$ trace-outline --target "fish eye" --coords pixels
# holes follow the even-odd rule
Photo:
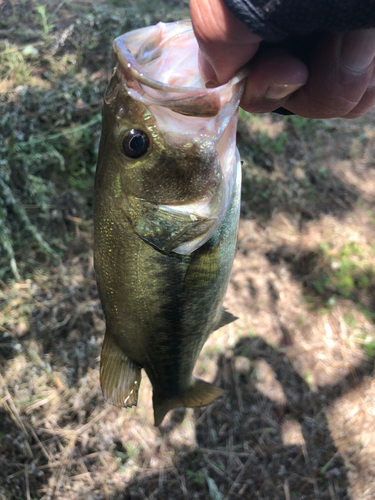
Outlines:
[[[150,141],[147,135],[143,131],[135,129],[131,129],[124,137],[122,141],[122,148],[125,155],[131,158],[138,158],[144,155],[147,151],[150,145]]]

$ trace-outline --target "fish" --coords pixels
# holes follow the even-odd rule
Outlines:
[[[180,407],[200,407],[211,403],[223,394],[221,389],[191,375],[204,342],[212,332],[237,319],[222,306],[235,255],[240,205],[241,166],[236,144],[236,130],[239,104],[244,86],[244,75],[238,74],[227,84],[213,88],[206,88],[198,67],[198,46],[190,21],[179,21],[172,23],[163,23],[129,32],[115,39],[113,49],[116,65],[104,97],[102,112],[102,127],[94,189],[94,263],[99,293],[106,322],[106,329],[100,361],[100,380],[104,398],[108,403],[122,407],[130,407],[137,404],[142,368],[146,373],[153,387],[154,424],[159,427],[168,411]]]

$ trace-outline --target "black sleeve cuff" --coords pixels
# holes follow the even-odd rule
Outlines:
[[[291,35],[308,35],[317,31],[336,32],[342,32],[375,27],[375,0],[250,0],[223,0],[228,9],[240,20],[249,27],[251,31],[261,37],[268,42],[277,42]]]

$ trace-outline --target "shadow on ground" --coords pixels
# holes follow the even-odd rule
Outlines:
[[[238,146],[243,160],[242,207],[242,218],[256,218],[260,221],[266,222],[277,212],[281,211],[289,214],[296,219],[300,227],[306,222],[319,219],[323,216],[329,214],[339,218],[351,211],[361,195],[357,187],[349,183],[335,172],[335,162],[350,160],[350,137],[338,144],[338,149],[334,149],[329,141],[330,135],[326,129],[328,125],[318,120],[305,120],[299,130],[295,123],[288,121],[281,122],[273,116],[269,128],[284,124],[282,132],[278,132],[274,138],[270,137],[272,133],[268,128],[263,131],[254,130],[254,124],[243,121],[239,123],[239,139]],[[253,121],[258,119],[253,116],[249,119]],[[311,140],[317,134],[317,140]]]
[[[350,482],[346,465],[332,439],[325,412],[346,394],[358,388],[373,372],[373,366],[363,361],[351,367],[350,374],[328,385],[323,383],[312,390],[308,380],[299,375],[287,355],[288,342],[292,342],[293,333],[284,323],[282,332],[286,341],[281,348],[272,347],[258,336],[245,336],[219,358],[215,384],[225,389],[225,396],[215,404],[194,412],[192,432],[195,436],[196,446],[177,446],[171,437],[174,432],[178,434],[189,419],[185,417],[189,410],[177,410],[160,430],[159,441],[147,450],[142,446],[142,429],[138,443],[137,464],[150,464],[150,452],[161,464],[157,473],[138,466],[125,489],[117,488],[118,494],[106,493],[101,484],[92,482],[66,496],[58,496],[65,478],[95,477],[106,454],[113,462],[113,455],[123,461],[123,472],[118,467],[118,476],[124,475],[131,462],[131,450],[116,429],[115,422],[119,418],[129,429],[138,417],[106,405],[101,398],[97,369],[104,324],[93,278],[91,258],[78,248],[79,258],[72,255],[71,267],[60,270],[54,283],[32,297],[42,306],[34,310],[29,336],[22,341],[26,353],[22,361],[18,355],[20,348],[15,338],[5,337],[0,345],[0,361],[8,378],[8,387],[14,399],[20,387],[27,402],[17,401],[19,412],[6,388],[0,415],[0,500],[25,498],[25,491],[31,492],[31,498],[90,500],[109,500],[142,499],[173,500],[178,498],[219,500],[224,498],[276,500],[280,499],[349,499]],[[279,247],[266,257],[274,267],[286,261],[294,278],[303,283],[315,268],[318,257],[296,256],[292,249],[285,247],[282,252]],[[284,313],[279,307],[277,292],[272,282],[266,280],[271,311],[276,320]],[[101,414],[109,415],[96,435],[90,424]],[[173,466],[165,466],[164,452],[172,456]],[[152,409],[139,409],[142,422]],[[255,301],[259,291],[249,283],[250,291]],[[87,436],[80,431],[88,425]],[[48,414],[42,410],[51,404]],[[38,497],[41,491],[50,493]],[[130,436],[128,428],[123,435]]]
[[[331,438],[325,415],[325,409],[337,399],[361,383],[362,379],[373,372],[371,366],[365,364],[337,384],[329,387],[322,387],[314,394],[305,382],[295,371],[283,352],[272,348],[258,337],[241,339],[234,349],[221,356],[216,384],[225,390],[225,395],[221,401],[205,409],[196,411],[196,435],[198,447],[195,451],[181,449],[173,470],[135,478],[125,492],[114,497],[118,500],[147,498],[163,499],[186,498],[260,498],[264,500],[273,500],[289,498],[310,499],[349,499],[348,480],[345,466]],[[174,416],[169,427],[160,429],[168,442],[168,434],[179,424],[184,412],[179,410]]]

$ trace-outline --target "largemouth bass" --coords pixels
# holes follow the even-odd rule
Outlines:
[[[235,254],[240,198],[241,168],[235,141],[238,107],[243,88],[242,76],[236,77],[227,84],[213,89],[206,89],[198,69],[198,47],[190,22],[184,21],[140,29],[121,36],[113,42],[116,67],[104,97],[102,130],[95,184],[95,205],[94,212],[95,234],[94,254],[98,286],[106,321],[106,332],[101,356],[100,375],[104,397],[108,402],[118,406],[136,405],[142,367],[152,383],[155,426],[159,425],[168,411],[177,407],[197,407],[208,404],[222,394],[221,390],[191,375],[198,356],[210,333],[235,319],[222,305]]]

